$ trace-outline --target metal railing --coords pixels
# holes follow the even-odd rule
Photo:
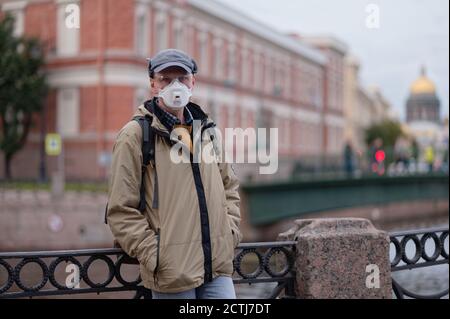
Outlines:
[[[129,257],[121,249],[91,249],[87,250],[41,252],[11,253],[0,253],[0,269],[6,270],[6,281],[0,288],[0,298],[13,298],[53,296],[96,293],[133,292],[135,298],[151,298],[151,291],[142,286],[140,276],[133,280],[126,280],[122,273],[122,266],[127,265],[138,265],[138,261]],[[266,298],[295,298],[295,241],[277,242],[247,243],[237,246],[234,262],[234,273],[233,280],[235,284],[276,283],[276,286]],[[449,228],[445,227],[423,230],[416,230],[390,233],[391,249],[394,255],[390,257],[391,273],[448,264],[448,251],[445,246],[448,239]],[[60,283],[57,278],[57,268],[63,263],[76,265],[79,272],[79,287],[69,289],[67,283]],[[405,288],[396,280],[392,278],[393,292],[396,298],[402,299],[406,297],[422,299],[441,298],[449,294],[448,287],[442,291],[426,295],[413,292]],[[23,268],[29,264],[35,264],[42,274],[37,283],[31,285],[25,283],[23,279]],[[103,262],[108,270],[101,275],[108,275],[101,282],[97,282],[90,274],[92,265],[99,262]]]
[[[446,227],[421,230],[415,230],[391,233],[390,236],[391,249],[393,248],[394,255],[391,259],[391,273],[402,271],[447,264],[449,260],[448,252],[445,247],[446,240],[448,241],[449,228]],[[439,299],[449,294],[448,284],[446,289],[435,293],[427,294],[421,294],[413,292],[400,285],[398,281],[392,278],[393,292],[398,299],[403,299],[407,297],[415,299]],[[431,253],[429,249],[431,245]]]
[[[0,288],[0,298],[9,298],[38,297],[83,294],[95,293],[134,292],[134,299],[142,298],[147,299],[151,298],[151,292],[142,285],[140,275],[134,280],[126,280],[122,273],[124,265],[139,265],[138,261],[129,257],[120,249],[91,249],[87,250],[15,253],[0,253],[0,270],[2,266],[6,272],[6,281]],[[294,286],[295,276],[293,271],[295,242],[268,242],[266,243],[247,243],[239,245],[236,249],[236,256],[234,260],[234,275],[233,280],[235,284],[272,283],[278,284],[267,298],[289,298],[294,297]],[[56,275],[62,273],[61,268],[58,272],[59,264],[75,264],[78,273],[75,287],[59,281]],[[24,267],[30,264],[36,265],[41,273],[38,283],[28,284],[23,279]],[[108,275],[101,282],[97,282],[92,275],[93,264],[99,262],[105,263],[108,271],[102,271],[102,275]]]

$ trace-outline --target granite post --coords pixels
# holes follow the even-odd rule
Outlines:
[[[313,219],[297,220],[292,228],[278,236],[278,240],[297,241],[295,253],[296,289],[297,298],[316,299],[365,299],[392,298],[391,277],[389,255],[389,237],[387,233],[376,229],[369,220],[356,218],[345,218],[343,219]]]

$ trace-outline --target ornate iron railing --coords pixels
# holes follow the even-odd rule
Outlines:
[[[10,298],[37,297],[93,293],[134,292],[134,298],[151,298],[151,291],[142,286],[140,277],[136,269],[137,279],[129,281],[125,279],[122,273],[123,265],[138,265],[137,260],[131,258],[119,249],[90,249],[87,250],[14,253],[0,253],[0,266],[6,274],[4,283],[0,288],[0,298]],[[268,298],[282,297],[287,298],[294,296],[294,258],[293,251],[296,242],[268,242],[266,243],[247,243],[237,246],[234,262],[235,273],[233,278],[234,284],[273,283],[278,283]],[[68,284],[58,281],[57,274],[65,273],[58,269],[61,264],[77,266],[78,274],[74,278],[80,278]],[[27,284],[23,278],[24,266],[34,263],[42,274],[37,283]],[[102,275],[108,274],[106,278],[98,283],[91,275],[93,263],[104,262],[108,271],[101,271]],[[250,272],[245,268],[252,268]],[[37,277],[33,272],[33,278]]]
[[[40,252],[14,253],[0,253],[0,268],[6,274],[3,286],[0,275],[0,298],[42,297],[74,294],[128,292],[134,292],[134,298],[151,298],[151,292],[142,286],[140,277],[130,281],[125,279],[122,273],[122,266],[127,265],[138,265],[137,260],[131,258],[119,249],[91,249],[87,250]],[[234,275],[233,280],[235,284],[278,283],[267,298],[295,298],[295,271],[294,266],[296,241],[283,242],[249,243],[238,245],[234,262]],[[391,269],[392,273],[433,266],[448,264],[448,251],[445,246],[448,245],[448,227],[423,230],[390,233],[391,248],[393,253],[391,260]],[[79,271],[80,285],[75,288],[68,288],[67,283],[63,283],[57,280],[58,267],[63,263],[75,265]],[[393,292],[397,298],[441,298],[449,294],[448,287],[442,291],[427,295],[416,293],[404,288],[393,278]],[[39,282],[29,285],[22,278],[24,267],[29,264],[35,264],[42,274]],[[98,283],[90,274],[92,264],[102,261],[108,269],[101,274],[108,276]],[[253,268],[250,272],[247,268]]]
[[[391,273],[395,272],[439,265],[448,264],[448,250],[446,250],[445,243],[448,242],[449,227],[438,228],[422,230],[416,230],[391,233],[390,236],[391,248],[394,253],[391,259]],[[442,291],[426,295],[413,292],[405,288],[396,280],[392,277],[393,291],[396,297],[400,299],[407,297],[417,299],[438,299],[448,295],[449,291],[448,287]],[[428,249],[431,243],[431,253]]]

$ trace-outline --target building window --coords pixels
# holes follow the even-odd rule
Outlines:
[[[209,113],[210,117],[212,118],[214,122],[219,123],[220,123],[219,118],[219,113],[217,109],[217,106],[214,100],[210,100],[208,103]]]
[[[266,54],[265,63],[265,91],[266,93],[270,93],[271,83],[273,74],[272,73],[272,65],[270,57],[269,58]]]
[[[260,88],[260,84],[262,71],[261,57],[259,53],[257,52],[255,52],[253,60],[253,77],[254,89],[257,90]]]
[[[222,42],[220,39],[216,39],[214,43],[214,75],[217,79],[221,79],[223,74],[222,69],[223,71],[223,66],[222,47]]]
[[[79,132],[79,113],[80,103],[79,88],[63,88],[58,90],[57,97],[57,132],[63,137],[75,137]]]
[[[286,132],[285,133],[285,140],[286,138],[285,144],[289,151],[291,148],[291,120],[289,119],[285,119],[285,123],[284,124]]]
[[[138,88],[135,90],[134,99],[133,111],[139,106],[143,104],[149,99],[148,92],[148,90],[144,88]]]
[[[64,1],[58,4],[57,13],[57,54],[60,56],[76,56],[79,52],[79,32],[80,28],[78,23],[74,23],[75,20],[80,18],[80,14],[79,10],[78,1]]]
[[[184,47],[186,51],[189,55],[194,56],[196,47],[196,45],[197,44],[193,43],[194,35],[194,30],[195,30],[191,22],[187,22],[186,27],[185,25],[186,31],[184,34]]]
[[[228,118],[227,120],[228,128],[235,128],[236,122],[235,118],[237,114],[236,114],[235,110],[235,106],[231,107],[227,105],[224,106],[227,108],[228,108]]]
[[[148,12],[148,6],[142,4],[136,5],[135,16],[135,45],[136,53],[141,56],[147,56],[148,54],[149,41]]]
[[[292,95],[292,87],[291,89],[292,83],[292,65],[291,61],[288,61],[287,66],[286,72],[285,87],[284,91],[287,99],[290,99]]]
[[[248,113],[246,109],[242,107],[241,110],[241,122],[240,127],[244,129],[247,129],[249,127],[248,122]]]
[[[23,10],[12,10],[7,13],[12,16],[14,20],[14,24],[13,35],[15,37],[19,37],[23,35],[24,31],[24,14]]]
[[[228,121],[228,116],[229,110],[227,105],[222,104],[221,107],[221,111],[220,120],[222,132],[221,132],[224,137],[225,129],[230,127]]]
[[[199,44],[200,50],[199,48],[200,57],[199,59],[202,70],[203,68],[203,73],[206,74],[208,73],[208,46],[208,34],[206,33],[201,33],[199,39]]]
[[[183,50],[185,49],[184,40],[184,36],[183,27],[180,20],[179,22],[175,24],[174,31],[174,46],[176,49]]]
[[[14,25],[13,36],[18,37],[22,36],[24,32],[24,9],[27,3],[26,1],[16,1],[14,2],[8,2],[3,4],[0,8],[2,11],[10,15],[14,18]]]
[[[248,85],[249,71],[249,54],[247,50],[248,49],[243,49],[242,54],[242,59],[241,63],[242,69],[242,75],[241,79],[243,87]]]
[[[168,44],[167,37],[168,39],[167,33],[167,29],[166,18],[165,14],[159,13],[156,19],[156,28],[155,32],[156,44],[156,51],[158,52],[162,50],[167,49],[167,42]]]
[[[233,83],[235,82],[236,72],[236,63],[235,46],[234,44],[230,44],[228,47],[228,51],[227,68],[228,77],[229,81]]]

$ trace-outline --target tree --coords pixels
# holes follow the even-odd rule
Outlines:
[[[44,58],[42,46],[38,40],[33,38],[17,37],[13,36],[14,20],[10,15],[6,15],[0,22],[0,149],[3,153],[5,165],[5,179],[11,179],[11,161],[14,155],[25,146],[30,129],[33,123],[33,115],[41,110],[47,93],[47,87],[44,73],[42,71],[44,63]]]

